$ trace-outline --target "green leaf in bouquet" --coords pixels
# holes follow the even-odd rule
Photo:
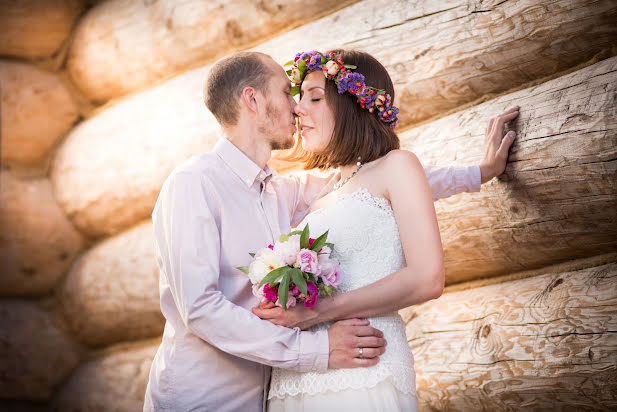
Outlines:
[[[307,248],[308,247],[309,237],[310,236],[309,231],[309,225],[307,224],[301,234],[300,243],[300,248],[303,249]]]
[[[255,257],[255,253],[249,252],[249,254],[253,259]]]
[[[302,233],[302,231],[300,230],[296,230],[292,231],[290,234],[289,232],[289,236],[296,235],[301,235]]]
[[[329,242],[327,242],[326,241],[325,246],[328,246],[332,252],[334,249],[334,244]]]
[[[282,278],[278,289],[278,294],[279,300],[284,310],[287,310],[287,304],[289,291],[290,277],[290,273],[288,270]]]
[[[315,277],[312,273],[304,272],[307,276],[307,280],[312,282],[315,283],[316,283],[316,281]]]
[[[331,295],[337,290],[331,286],[327,285],[325,285],[324,288],[325,293],[329,296],[333,296]]]
[[[282,276],[286,274],[291,268],[288,266],[283,266],[281,267],[273,270],[266,275],[259,284],[258,286],[260,289],[263,285],[267,284],[270,284],[276,281]]]
[[[315,240],[311,246],[311,250],[317,252],[326,244],[327,236],[329,231],[327,231],[324,233]]]
[[[249,267],[247,266],[241,266],[239,267],[235,267],[239,270],[248,275],[249,271]]]
[[[308,295],[307,286],[306,281],[303,275],[301,270],[296,268],[292,268],[294,269],[291,269],[291,273],[292,279],[294,283],[302,293],[306,296]]]
[[[289,236],[285,234],[281,234],[279,238],[279,242],[285,242],[289,240]]]

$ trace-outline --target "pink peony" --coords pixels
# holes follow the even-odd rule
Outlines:
[[[269,287],[269,284],[265,284],[263,288],[264,297],[269,301],[272,302],[277,302],[278,300],[278,288],[276,287]]]
[[[317,253],[308,249],[301,249],[297,256],[297,258],[294,266],[300,268],[303,272],[307,272],[311,273],[315,275],[319,275],[319,269]]]
[[[340,276],[340,268],[336,262],[332,260],[326,255],[319,255],[318,261],[321,273],[320,274],[322,280],[324,284],[336,288],[339,286],[341,281]]]
[[[281,262],[285,265],[293,265],[295,262],[298,254],[300,250],[300,235],[291,235],[287,241],[282,242],[278,242],[273,246],[273,250],[275,254]]]
[[[260,299],[263,299],[264,297],[263,288],[259,288],[257,283],[256,283],[252,285],[252,291],[254,296]]]
[[[304,307],[311,308],[309,307],[314,307],[317,303],[319,294],[317,286],[312,282],[307,282],[307,289],[308,295],[304,303]]]

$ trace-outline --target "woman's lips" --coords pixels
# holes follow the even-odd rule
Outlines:
[[[313,128],[308,126],[301,125],[301,132],[303,136],[306,132],[313,130]]]

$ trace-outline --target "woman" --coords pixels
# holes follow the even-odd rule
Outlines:
[[[421,164],[413,153],[399,149],[399,140],[393,129],[397,123],[398,109],[393,106],[394,92],[392,82],[385,68],[373,57],[363,52],[338,50],[324,54],[314,52],[297,54],[290,76],[301,96],[295,111],[299,118],[301,131],[294,154],[305,161],[305,168],[340,168],[340,180],[333,191],[313,204],[310,212],[298,227],[309,225],[312,233],[322,233],[329,229],[328,240],[336,245],[332,255],[339,262],[343,273],[340,293],[331,299],[322,299],[314,308],[305,308],[299,305],[286,311],[279,308],[254,309],[256,315],[280,325],[318,330],[327,328],[331,321],[356,317],[369,318],[372,326],[383,331],[389,346],[375,367],[329,370],[324,373],[300,373],[279,369],[273,370],[269,399],[269,411],[352,410],[417,410],[413,358],[406,339],[405,326],[396,310],[441,296],[444,283],[444,272],[442,248],[431,192]],[[357,357],[372,356],[372,348],[358,348]]]

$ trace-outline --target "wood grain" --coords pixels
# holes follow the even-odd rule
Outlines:
[[[407,333],[411,349],[414,354],[420,410],[460,411],[577,410],[614,410],[617,405],[617,262],[574,272],[552,273],[505,283],[445,294],[437,300],[403,310],[401,314],[407,322]]]
[[[584,69],[537,86],[504,96],[400,134],[402,147],[414,151],[425,164],[478,164],[482,157],[483,133],[489,118],[517,104],[521,106],[520,116],[510,127],[519,135],[512,148],[505,175],[483,185],[481,193],[461,194],[435,203],[444,249],[448,284],[540,267],[553,263],[617,250],[617,83],[617,58],[611,58]]]

